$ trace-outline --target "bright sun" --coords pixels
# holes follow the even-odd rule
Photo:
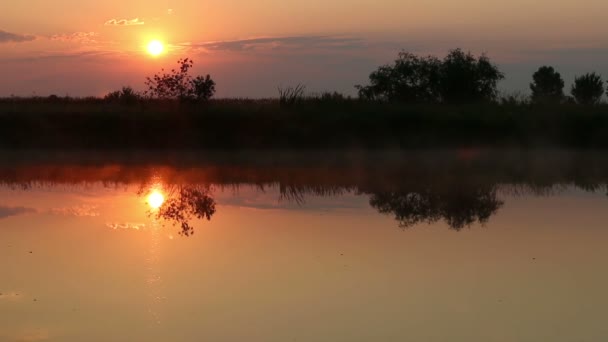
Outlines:
[[[165,200],[164,196],[160,191],[156,190],[155,190],[148,195],[147,200],[148,203],[151,208],[156,209],[160,208],[164,202]]]
[[[160,55],[164,50],[164,46],[163,45],[160,41],[156,40],[152,40],[147,46],[147,50],[151,55],[156,56]]]

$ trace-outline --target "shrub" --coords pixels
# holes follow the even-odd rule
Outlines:
[[[215,94],[215,82],[211,79],[210,75],[193,77],[189,75],[189,71],[193,66],[193,60],[186,58],[178,60],[179,70],[172,69],[170,73],[164,73],[164,69],[161,70],[162,74],[156,74],[151,77],[147,77],[145,84],[149,87],[145,94],[151,98],[168,99],[177,99],[183,101],[198,101],[202,102],[207,101]]]
[[[532,91],[532,101],[536,103],[560,103],[564,101],[565,96],[563,90],[564,86],[564,82],[560,74],[550,66],[541,66],[533,75],[533,83],[529,84]]]
[[[571,89],[571,93],[577,103],[585,105],[593,105],[599,103],[600,100],[604,92],[604,88],[603,81],[600,75],[593,73],[588,73],[579,77],[576,77]]]
[[[124,87],[120,90],[108,93],[104,98],[105,101],[109,102],[127,104],[132,104],[137,102],[141,97],[137,92],[130,87],[126,86],[128,87]]]

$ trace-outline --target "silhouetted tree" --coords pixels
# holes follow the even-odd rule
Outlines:
[[[178,70],[172,68],[171,73],[154,74],[156,75],[147,78],[145,83],[149,87],[145,94],[153,98],[170,99],[178,99],[184,101],[207,101],[215,94],[215,82],[211,79],[210,75],[203,76],[199,76],[193,79],[189,74],[189,70],[193,67],[193,60],[186,58],[177,61],[180,66]]]
[[[601,76],[595,73],[588,73],[579,77],[575,77],[574,83],[571,89],[571,93],[577,103],[585,105],[593,105],[599,103],[600,100],[604,92],[604,84]]]
[[[496,100],[498,94],[497,83],[504,78],[504,74],[484,55],[478,58],[469,53],[464,53],[460,48],[450,52],[442,61],[433,56],[421,57],[402,51],[393,65],[386,65],[379,68],[369,76],[371,84],[366,86],[356,85],[360,98],[371,100],[398,101],[413,103],[433,103],[442,101],[448,103],[491,101]]]
[[[497,83],[505,77],[496,65],[492,64],[486,55],[482,55],[477,58],[470,53],[465,53],[460,49],[456,49],[449,52],[441,63],[439,88],[441,99],[447,103],[467,103],[491,101],[495,101],[498,94]]]
[[[193,95],[196,100],[202,101],[206,101],[210,99],[214,95],[215,91],[215,82],[211,78],[209,74],[205,76],[198,76],[191,80]]]
[[[359,92],[359,97],[370,100],[401,101],[415,103],[424,103],[437,102],[439,98],[438,92],[440,61],[435,57],[430,56],[426,57],[420,57],[410,53],[402,52],[392,66],[388,65],[382,66],[370,74],[369,78],[371,84],[367,86],[356,85]]]
[[[533,75],[533,83],[529,84],[532,91],[532,101],[536,103],[559,103],[563,101],[565,96],[563,90],[564,86],[564,82],[561,76],[553,67],[547,66],[541,66]]]

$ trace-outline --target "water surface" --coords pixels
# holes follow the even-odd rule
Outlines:
[[[0,170],[0,341],[521,341],[604,341],[608,336],[608,299],[607,198],[608,158],[598,152],[457,150],[453,151],[317,153],[263,152],[237,154],[174,154],[147,152],[86,155],[70,153],[5,154]]]

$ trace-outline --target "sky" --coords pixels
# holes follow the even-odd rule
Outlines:
[[[178,59],[188,57],[194,60],[194,74],[210,74],[217,83],[217,97],[273,97],[278,95],[277,87],[305,84],[309,93],[334,90],[348,94],[355,94],[354,84],[364,84],[370,72],[379,66],[394,61],[399,51],[442,56],[450,49],[461,48],[477,54],[486,53],[508,76],[500,85],[501,91],[527,93],[532,73],[541,65],[552,65],[563,74],[568,89],[575,75],[596,71],[608,78],[608,40],[606,18],[608,3],[604,0],[559,1],[551,0],[485,0],[375,0],[297,1],[261,0],[203,1],[133,0],[128,2],[115,0],[32,0],[27,1],[3,1],[0,6],[0,96],[60,95],[83,96],[102,96],[125,85],[143,91],[146,76],[174,67]],[[166,52],[155,58],[146,52],[146,44],[155,39],[164,43]]]

